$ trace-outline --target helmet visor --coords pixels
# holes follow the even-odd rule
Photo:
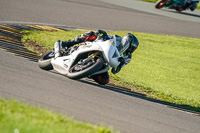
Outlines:
[[[128,41],[128,37],[124,37],[121,42],[121,43],[119,47],[119,53],[122,54],[127,50],[130,44],[129,39]]]

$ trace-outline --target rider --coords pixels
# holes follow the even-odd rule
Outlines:
[[[198,5],[199,1],[200,0],[181,0],[180,2],[180,6],[178,6],[176,10],[179,11],[185,10],[189,8],[191,11],[194,11]]]
[[[138,40],[133,34],[129,33],[122,37],[116,35],[116,40],[117,44],[116,45],[119,52],[122,56],[123,57],[118,59],[120,63],[117,67],[113,68],[112,68],[111,72],[114,74],[118,73],[121,69],[123,67],[131,61],[132,54],[138,46],[139,45],[139,41]],[[83,43],[81,42],[91,41],[91,42],[98,38],[102,38],[104,40],[108,40],[112,38],[112,36],[107,34],[104,30],[97,30],[96,32],[90,31],[75,37],[76,38],[66,41],[58,41],[54,44],[55,56],[56,57],[61,55],[61,49],[64,48],[68,48],[76,44]],[[103,85],[109,83],[109,77],[108,72],[100,74],[90,77],[92,78],[98,83]]]

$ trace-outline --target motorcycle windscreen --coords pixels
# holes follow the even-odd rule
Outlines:
[[[110,65],[111,67],[115,67],[119,65],[118,59],[120,56],[120,55],[115,45],[115,44],[114,40],[109,40],[105,42],[103,43],[105,44],[101,45],[102,50],[103,49],[105,56],[105,57]]]

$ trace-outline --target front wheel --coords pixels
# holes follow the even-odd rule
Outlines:
[[[52,70],[53,68],[52,63],[51,65],[51,60],[54,56],[54,52],[53,51],[49,51],[51,52],[48,52],[42,56],[41,57],[38,61],[38,64],[41,69],[46,70]]]
[[[95,62],[95,60],[88,61],[87,64],[83,64],[85,65],[78,63],[75,65],[70,69],[68,74],[67,75],[69,78],[74,79],[79,79],[90,75],[94,73],[95,72],[96,72],[102,68],[104,63],[103,62],[102,60],[98,58],[98,60],[97,58]]]
[[[164,7],[168,1],[169,0],[161,0],[157,2],[155,6],[155,8],[159,9]]]

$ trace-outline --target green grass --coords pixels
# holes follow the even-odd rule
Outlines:
[[[155,3],[159,0],[140,0],[143,1]],[[200,9],[200,3],[199,3],[196,9]]]
[[[129,65],[118,74],[116,75],[118,80],[129,85],[133,85],[138,86],[144,88],[144,91],[151,92],[155,92],[156,96],[152,95],[148,95],[151,97],[159,97],[164,100],[174,103],[182,105],[189,105],[196,108],[199,112],[200,110],[200,63],[200,39],[181,37],[175,36],[157,35],[138,33],[133,33],[138,37],[140,41],[140,46],[133,55],[133,59]]]
[[[47,110],[29,106],[24,104],[21,104],[13,100],[4,100],[0,98],[0,132],[3,133],[55,133],[114,133],[113,129],[111,128],[106,128],[102,126],[97,126],[87,123],[79,122],[65,116],[59,115]]]
[[[150,97],[166,101],[180,105],[187,106],[193,110],[200,111],[200,58],[200,39],[183,37],[162,35],[156,35],[152,34],[131,32],[138,37],[140,44],[138,48],[134,53],[131,63],[124,67],[121,72],[115,75],[111,74],[112,80],[125,86],[133,88],[137,87],[138,89],[133,90],[147,93],[147,96]],[[36,31],[31,31],[30,33],[23,36],[23,41],[28,40],[34,41],[42,45],[43,45],[49,49],[53,49],[53,44],[58,40],[66,40],[71,39],[76,36],[85,32],[83,31],[68,31],[58,32]],[[121,32],[117,31],[115,32],[109,32],[109,34],[116,34],[122,36],[129,32],[125,31]]]
[[[66,40],[74,38],[75,36],[85,32],[86,31],[73,31],[67,32],[67,33],[66,35],[66,31],[53,32],[41,31],[25,31],[27,30],[21,32],[26,35],[23,36],[22,42],[24,42],[28,40],[30,40],[38,43],[43,45],[44,46],[48,49],[52,49],[53,48],[53,44],[54,44],[56,40]]]
[[[143,1],[155,3],[159,0],[140,0]]]

